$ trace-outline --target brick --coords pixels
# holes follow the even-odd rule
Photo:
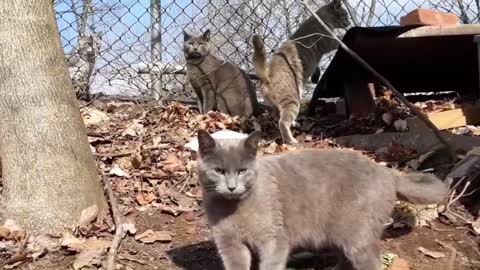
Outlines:
[[[400,18],[400,26],[413,25],[460,25],[460,20],[458,16],[454,14],[441,12],[427,9],[417,9],[412,11],[406,15]]]

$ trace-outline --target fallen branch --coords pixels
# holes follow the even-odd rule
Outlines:
[[[108,256],[107,261],[107,270],[116,270],[116,261],[119,247],[122,240],[125,235],[125,232],[122,224],[118,207],[116,200],[114,196],[110,181],[104,176],[104,183],[107,190],[107,194],[109,199],[112,212],[113,219],[115,224],[115,234],[110,247]]]
[[[137,152],[137,150],[131,150],[129,151],[122,152],[116,153],[93,153],[94,156],[101,157],[113,158],[127,156],[131,155]],[[159,149],[162,147],[160,146],[147,146],[145,147],[140,149],[140,153],[141,152],[149,150],[154,150]],[[165,143],[170,143],[168,142],[162,142]]]
[[[357,54],[341,41],[325,23],[315,12],[307,2],[306,0],[302,0],[304,5],[323,27],[328,33],[332,37],[338,42],[340,47],[344,50],[353,58],[376,77],[387,87],[418,117],[433,131],[438,140],[444,144],[448,149],[450,153],[453,160],[455,161],[457,157],[456,157],[454,149],[448,142],[440,133],[434,124],[421,112],[412,104],[383,76],[379,73]]]

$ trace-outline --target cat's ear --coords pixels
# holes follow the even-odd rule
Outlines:
[[[248,135],[248,137],[244,139],[244,146],[247,151],[253,154],[256,154],[258,147],[259,142],[261,135],[261,131],[259,130],[255,130],[255,131]]]
[[[201,156],[210,152],[215,148],[216,144],[214,139],[206,130],[200,129],[198,132],[198,137],[197,135],[198,143],[198,150],[200,154]]]
[[[205,41],[209,42],[210,40],[210,30],[208,29],[204,32],[203,37],[205,40]]]
[[[192,35],[188,33],[184,30],[183,29],[184,42],[185,42],[191,39],[192,37]]]
[[[337,10],[341,9],[342,7],[342,3],[341,1],[343,0],[333,0],[332,4],[334,9]]]

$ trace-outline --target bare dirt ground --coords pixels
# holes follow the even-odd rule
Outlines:
[[[253,130],[253,122],[247,119],[233,118],[215,112],[203,116],[180,104],[173,103],[166,107],[147,107],[128,102],[109,102],[97,100],[81,109],[99,171],[104,178],[111,182],[123,221],[133,228],[122,241],[118,256],[119,269],[185,269],[189,270],[214,269],[223,269],[214,245],[211,241],[208,227],[201,205],[201,194],[196,177],[195,153],[183,145],[194,137],[198,128],[204,128],[212,132],[227,128],[236,131],[249,132]],[[468,221],[474,221],[458,202],[451,207],[453,213],[445,213],[429,221],[424,221],[425,226],[412,228],[396,217],[380,242],[385,260],[385,268],[389,266],[388,258],[395,257],[406,261],[411,269],[427,270],[480,269],[480,238]],[[49,248],[39,244],[38,238],[16,239],[0,237],[0,265],[5,269],[75,269],[104,269],[107,247],[97,247],[110,242],[115,229],[111,220],[98,218],[94,222],[66,236],[49,236],[50,243],[57,243]],[[385,113],[391,114],[393,120],[405,118],[409,113],[388,98],[380,101],[379,112],[369,118],[344,120],[334,116],[315,118],[300,117],[301,128],[294,132],[301,143],[293,148],[277,144],[279,135],[273,121],[266,116],[259,120],[264,132],[264,140],[261,145],[260,154],[270,154],[293,150],[302,147],[341,147],[329,139],[334,136],[393,131],[393,125],[381,119]],[[403,168],[409,160],[418,159],[419,155],[414,150],[393,144],[380,151],[365,153],[385,165]],[[453,107],[453,102],[425,103],[424,110],[439,110]],[[92,255],[87,243],[95,243],[98,252]],[[453,164],[439,164],[450,169]],[[395,266],[394,270],[409,269]],[[443,177],[445,172],[436,171]],[[74,246],[80,242],[82,247]],[[84,268],[78,268],[80,262]]]

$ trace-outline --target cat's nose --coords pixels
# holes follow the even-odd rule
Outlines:
[[[227,186],[228,190],[230,190],[232,192],[237,188],[234,186],[228,186],[228,188]]]

